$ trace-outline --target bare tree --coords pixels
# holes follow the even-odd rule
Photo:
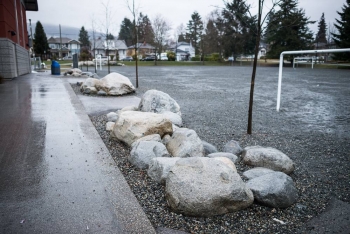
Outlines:
[[[109,53],[109,51],[110,45],[109,47],[110,41],[108,40],[110,40],[109,36],[111,35],[110,29],[112,21],[112,15],[113,17],[112,10],[112,9],[109,3],[109,0],[108,0],[106,4],[102,2],[100,3],[103,5],[104,9],[105,20],[100,24],[103,26],[102,32],[103,31],[106,33],[102,35],[105,39],[105,44],[107,60],[108,71],[108,75],[110,72]]]
[[[247,134],[252,134],[252,117],[253,107],[254,89],[256,73],[257,62],[257,58],[259,50],[262,31],[263,31],[263,26],[265,21],[269,14],[273,11],[274,7],[278,5],[281,1],[279,0],[272,0],[272,6],[263,19],[262,20],[262,15],[264,4],[264,0],[259,0],[258,13],[258,20],[256,26],[256,31],[257,29],[256,36],[255,53],[251,80],[250,97],[249,106],[248,121]]]
[[[171,28],[169,24],[166,19],[159,14],[157,14],[152,23],[154,35],[154,42],[156,55],[155,56],[155,65],[157,65],[157,54],[158,54],[162,53],[163,47],[169,35],[169,31]]]
[[[136,77],[136,88],[138,88],[138,49],[139,45],[138,44],[138,27],[137,22],[139,21],[137,17],[138,17],[139,13],[138,15],[139,6],[136,7],[135,4],[135,0],[132,0],[132,2],[130,5],[129,0],[126,0],[126,2],[127,6],[133,17],[133,23],[134,31],[133,40],[134,44],[135,56]]]
[[[95,60],[95,66],[94,64],[95,73],[97,72],[96,69],[96,62],[97,64],[96,55],[96,32],[97,34],[96,29],[96,25],[94,17],[94,15],[91,20],[91,25],[92,37],[92,41],[91,45],[92,43],[93,52],[93,56]]]

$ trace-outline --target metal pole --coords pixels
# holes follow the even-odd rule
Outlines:
[[[279,111],[280,107],[281,90],[282,78],[283,61],[283,53],[281,53],[280,58],[279,70],[278,85],[277,99],[277,103],[276,110]]]

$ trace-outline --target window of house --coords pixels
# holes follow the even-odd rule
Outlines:
[[[185,48],[185,51],[189,51],[189,48]]]

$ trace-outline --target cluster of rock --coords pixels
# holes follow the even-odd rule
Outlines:
[[[157,90],[149,90],[143,96],[138,106],[125,107],[121,110],[107,114],[108,122],[105,128],[111,132],[111,136],[125,143],[132,148],[128,159],[133,165],[141,169],[147,169],[148,176],[158,183],[165,184],[166,199],[170,207],[175,211],[186,215],[207,217],[235,211],[249,207],[254,201],[258,203],[272,207],[285,208],[295,203],[298,196],[293,180],[287,175],[294,170],[294,164],[289,157],[276,149],[257,146],[241,148],[238,142],[232,140],[226,144],[223,152],[218,152],[216,147],[200,139],[194,130],[182,127],[180,107],[169,95]],[[239,160],[250,166],[257,167],[242,173],[248,181],[244,182],[238,173],[235,164]]]
[[[65,72],[64,71],[64,76],[80,77],[85,78],[99,78],[99,77],[96,73],[88,72],[83,72],[79,69],[77,68],[74,68],[70,69]]]
[[[78,66],[96,66],[95,62],[93,61],[79,61],[78,64]],[[123,63],[119,63],[116,61],[109,61],[110,66],[111,65],[124,66],[124,64]],[[107,65],[107,61],[103,60],[105,61],[102,61],[102,65]],[[99,65],[99,63],[97,60],[97,65]],[[73,67],[73,64],[72,65]]]
[[[87,79],[81,84],[80,89],[84,94],[95,94],[103,96],[108,96],[106,95],[114,96],[118,96],[127,94],[135,92],[135,88],[132,84],[128,78],[118,73],[111,73],[100,79],[93,78],[89,78]]]

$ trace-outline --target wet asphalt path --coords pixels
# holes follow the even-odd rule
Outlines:
[[[0,131],[1,135],[0,142],[0,233],[154,233],[154,230],[138,203],[85,112],[84,108],[67,82],[60,78],[54,77],[47,73],[26,75],[0,85]]]

